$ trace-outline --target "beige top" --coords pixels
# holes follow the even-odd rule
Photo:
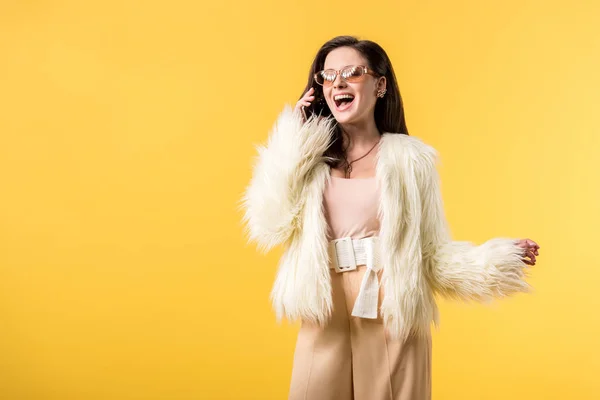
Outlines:
[[[378,216],[380,190],[376,177],[348,179],[332,176],[324,191],[324,206],[328,227],[328,236],[330,240],[348,237],[359,239],[378,235],[380,227]]]

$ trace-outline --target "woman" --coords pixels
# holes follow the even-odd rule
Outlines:
[[[479,246],[451,240],[444,215],[434,148],[408,135],[400,93],[390,61],[383,49],[375,43],[345,36],[335,38],[323,45],[313,62],[306,91],[294,109],[286,108],[280,116],[265,146],[260,148],[252,179],[243,199],[249,237],[265,250],[282,243],[285,247],[271,295],[278,318],[302,321],[295,352],[289,399],[421,400],[431,398],[431,322],[437,322],[436,294],[451,298],[482,301],[527,291],[529,285],[523,280],[526,266],[535,264],[539,246],[531,240],[492,239]]]

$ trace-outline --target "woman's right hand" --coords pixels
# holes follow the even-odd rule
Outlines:
[[[306,107],[310,107],[312,102],[315,98],[314,94],[315,90],[311,87],[298,102],[297,101],[294,111],[300,113],[303,117],[305,121],[306,119],[306,114],[303,108]]]

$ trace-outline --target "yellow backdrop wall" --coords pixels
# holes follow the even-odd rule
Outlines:
[[[598,399],[600,388],[600,316],[598,239],[600,91],[600,3],[592,1],[520,0],[485,2],[475,0],[286,2],[270,0],[250,2],[38,0],[0,3],[0,398],[9,400],[242,399],[286,399],[297,325],[276,325],[268,297],[280,249],[265,257],[245,244],[236,203],[249,178],[253,144],[263,141],[283,103],[297,100],[316,50],[325,40],[343,33],[379,41],[393,61],[404,98],[410,132],[441,151],[443,195],[455,239],[481,242],[493,236],[529,237],[541,243],[541,257],[530,281],[537,291],[487,306],[441,303],[442,329],[434,335],[434,399]]]

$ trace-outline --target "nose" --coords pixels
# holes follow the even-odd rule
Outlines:
[[[333,86],[335,89],[340,88],[346,87],[347,84],[345,80],[343,80],[340,73],[338,73],[333,83]]]

